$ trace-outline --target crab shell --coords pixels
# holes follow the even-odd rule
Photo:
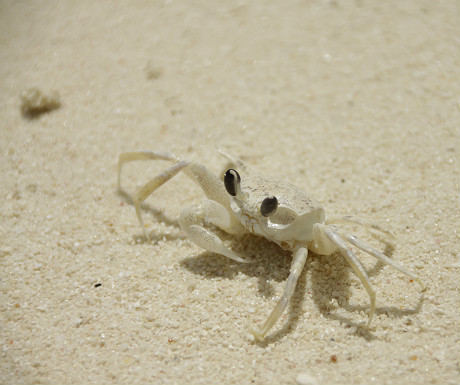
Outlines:
[[[325,223],[325,213],[320,203],[312,199],[303,191],[291,183],[258,176],[246,176],[241,179],[241,191],[235,196],[231,198],[231,208],[234,214],[248,231],[252,233],[273,241],[284,249],[292,249],[299,244],[310,245],[314,239],[313,228],[314,223]],[[278,208],[272,215],[265,217],[261,214],[260,209],[262,202],[268,197],[276,196],[278,203]]]

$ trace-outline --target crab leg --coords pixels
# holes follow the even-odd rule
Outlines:
[[[308,251],[307,247],[299,247],[294,253],[289,276],[286,285],[284,292],[274,309],[259,332],[253,330],[252,333],[257,340],[263,339],[268,332],[274,325],[280,317],[286,308],[293,294],[299,277],[304,267],[308,255]]]
[[[336,246],[352,268],[356,275],[358,277],[368,293],[370,300],[370,310],[369,315],[368,326],[370,325],[375,312],[376,302],[376,294],[373,288],[369,278],[364,268],[361,263],[352,251],[347,245],[344,239],[341,238],[339,234],[330,228],[325,225],[316,225],[321,226],[320,228],[331,242]]]
[[[142,160],[163,160],[177,162],[178,158],[174,154],[165,152],[140,151],[138,152],[126,152],[119,155],[118,165],[117,182],[117,186],[118,190],[121,190],[121,171],[124,164],[128,162]]]
[[[339,234],[349,242],[361,250],[379,260],[386,264],[391,266],[401,272],[410,277],[414,279],[419,283],[424,291],[425,287],[418,276],[407,269],[403,267],[388,257],[384,254],[376,250],[365,242],[353,235],[348,234],[342,231],[339,231]]]
[[[246,263],[250,262],[238,254],[232,251],[226,247],[220,238],[205,227],[205,223],[211,223],[227,232],[231,234],[240,234],[245,231],[241,224],[232,217],[226,208],[220,204],[212,200],[204,200],[200,205],[190,207],[182,212],[179,218],[179,224],[181,228],[187,235],[190,240],[203,249],[215,253],[220,254],[238,262]]]
[[[119,156],[117,186],[119,191],[122,191],[121,184],[121,171],[124,164],[128,162],[142,160],[163,160],[175,162],[176,163],[152,179],[137,191],[133,198],[133,202],[135,207],[137,217],[142,229],[144,235],[148,240],[149,237],[145,230],[140,207],[143,201],[157,189],[172,178],[178,173],[183,170],[185,174],[198,184],[208,198],[218,203],[227,209],[230,209],[230,198],[223,185],[216,175],[211,172],[208,168],[196,162],[180,161],[173,153],[161,152],[139,151],[141,152],[129,152],[123,153]]]
[[[135,207],[136,214],[144,235],[149,241],[150,239],[146,232],[142,217],[141,210],[141,206],[142,202],[158,188],[168,181],[183,169],[190,163],[185,161],[180,161],[169,168],[160,174],[155,177],[147,183],[139,190],[136,193],[133,198],[133,202]]]

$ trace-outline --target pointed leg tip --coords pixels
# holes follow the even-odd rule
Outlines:
[[[221,254],[235,261],[242,263],[250,263],[253,261],[243,258],[241,255],[234,252],[226,248],[223,248]]]
[[[370,330],[371,329],[371,325],[374,315],[374,313],[373,313],[369,315],[368,321],[366,327],[366,328]]]
[[[260,341],[264,339],[264,335],[261,333],[252,328],[250,330],[249,338],[251,342],[256,342]]]

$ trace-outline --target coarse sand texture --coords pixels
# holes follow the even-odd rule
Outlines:
[[[452,0],[391,2],[346,0],[342,1],[181,1],[0,1],[0,307],[0,384],[320,384],[460,384],[460,2]],[[309,253],[287,308],[261,339],[255,338],[286,289],[292,261],[291,248],[256,235],[227,233],[217,228],[235,229],[225,221],[212,224],[212,209],[187,218],[208,226],[238,258],[230,259],[197,246],[180,227],[180,214],[207,198],[200,187],[181,171],[139,205],[144,225],[140,227],[133,198],[141,186],[174,164],[166,160],[126,162],[122,171],[122,190],[117,189],[117,164],[120,153],[151,151],[176,154],[180,159],[199,162],[216,175],[227,199],[239,190],[235,173],[225,189],[222,179],[230,164],[227,154],[244,162],[233,164],[245,184],[249,174],[290,182],[324,208],[327,218],[348,216],[379,225],[393,236],[349,222],[326,234],[331,239],[351,233],[408,271],[410,276],[371,255],[362,243],[346,242],[363,266],[363,274],[350,267],[350,255]],[[257,212],[264,218],[283,213],[284,197],[264,194]],[[375,291],[375,310],[370,327],[371,301],[361,275],[365,274]]]

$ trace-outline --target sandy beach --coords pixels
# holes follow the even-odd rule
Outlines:
[[[0,307],[0,384],[414,384],[460,384],[460,3],[454,0],[385,2],[371,1],[145,1],[0,1]],[[149,180],[172,164],[165,161],[131,162],[123,167],[122,184],[125,193],[116,192],[118,154],[140,150],[171,152],[181,159],[200,162],[221,178],[228,164],[221,150],[243,161],[253,173],[291,182],[322,204],[328,216],[353,215],[381,225],[395,236],[389,240],[377,239],[355,225],[342,226],[420,277],[426,289],[423,293],[416,281],[353,247],[377,294],[375,317],[368,329],[369,295],[339,252],[326,257],[310,253],[289,307],[264,341],[255,341],[249,331],[261,327],[282,295],[290,269],[291,253],[266,239],[250,235],[239,237],[217,232],[231,248],[252,261],[246,265],[199,248],[179,228],[178,217],[184,209],[205,199],[202,190],[185,175],[180,173],[146,200],[141,210],[149,240],[144,237],[130,197]]]

